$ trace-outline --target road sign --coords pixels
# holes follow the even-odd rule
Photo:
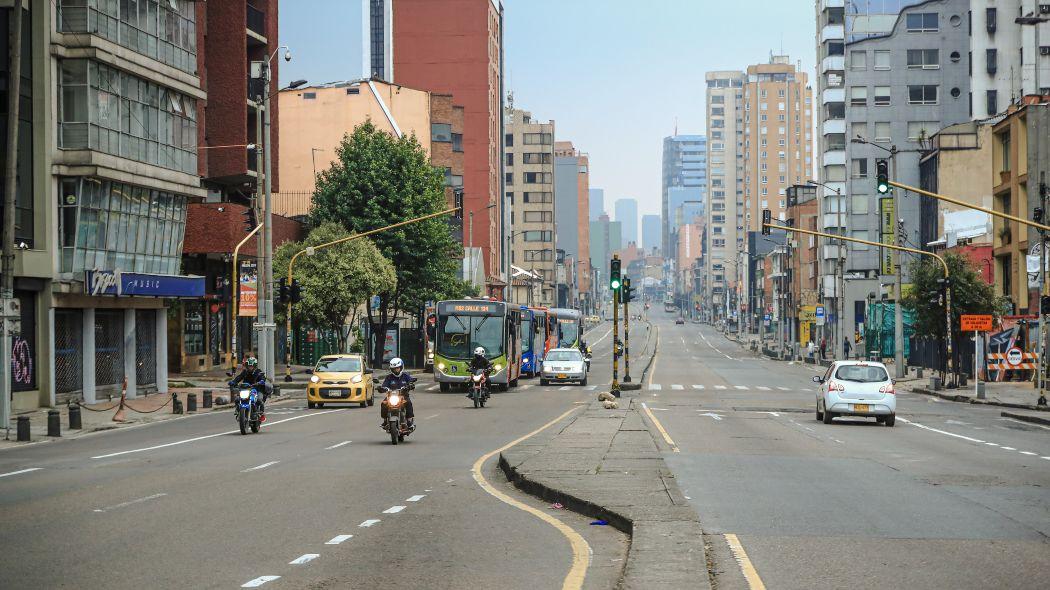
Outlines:
[[[1024,356],[1023,351],[1017,347],[1012,347],[1007,353],[1006,359],[1009,365],[1016,367],[1021,364],[1023,360]]]
[[[993,315],[961,315],[960,320],[960,328],[962,332],[976,331],[985,332],[993,330]]]
[[[825,325],[826,318],[824,306],[819,305],[815,307],[815,318],[817,326],[821,326]]]

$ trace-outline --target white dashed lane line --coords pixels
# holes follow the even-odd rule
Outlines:
[[[6,473],[0,474],[0,478],[28,473],[41,470],[44,468],[37,468],[28,468]]]
[[[289,565],[300,565],[308,563],[319,557],[319,554],[309,553],[310,554],[305,554],[289,562]]]
[[[281,576],[271,575],[264,575],[256,578],[246,583],[241,586],[243,588],[254,588],[262,586],[268,582],[273,581],[280,579]]]
[[[330,450],[338,448],[352,443],[352,441],[345,441],[341,442],[325,448],[325,450]]]
[[[425,497],[425,493],[424,495],[414,495],[405,500],[408,502],[417,502],[421,500]]]
[[[371,527],[380,522],[380,519],[368,519],[359,524],[359,528],[367,528]]]
[[[353,535],[349,534],[342,534],[334,537],[325,543],[327,545],[338,545],[349,539],[353,538]]]
[[[408,506],[401,505],[397,505],[389,508],[383,511],[384,514],[395,514],[400,512],[404,510]]]
[[[254,471],[261,470],[274,465],[280,462],[279,460],[273,461],[242,470],[241,473],[246,473]]]
[[[1014,447],[1000,445],[1000,444],[938,429],[903,418],[898,417],[902,422],[922,429],[931,432],[978,444],[999,448],[1005,451],[1018,453],[1027,456],[1039,456],[1038,453],[1027,451],[1021,451]],[[1042,459],[1050,460],[1050,457],[1042,456]]]

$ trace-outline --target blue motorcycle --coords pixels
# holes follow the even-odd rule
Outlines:
[[[260,399],[259,384],[256,384],[246,389],[236,389],[235,400],[235,415],[239,425],[240,433],[246,436],[248,428],[254,433],[258,433],[260,429],[261,424],[265,419],[265,415],[261,405]]]

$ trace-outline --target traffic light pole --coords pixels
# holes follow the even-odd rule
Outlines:
[[[439,212],[400,222],[377,229],[355,234],[316,246],[309,246],[295,253],[290,259],[285,280],[285,284],[290,292],[293,282],[293,274],[294,266],[299,257],[304,254],[313,255],[317,250],[344,243],[426,220],[454,213],[461,208],[454,207]],[[285,382],[292,382],[292,346],[293,342],[292,327],[292,316],[294,304],[291,300],[287,303],[286,324],[286,367]]]
[[[613,373],[611,391],[616,397],[620,397],[620,388],[618,380],[618,361],[619,357],[618,353],[619,335],[619,299],[620,289],[613,289],[613,345],[612,349],[613,355]]]
[[[631,378],[629,368],[629,322],[630,316],[629,312],[630,292],[629,279],[624,282],[623,290],[626,295],[623,302],[624,324],[624,361],[625,373],[623,381],[630,384]]]
[[[252,230],[238,243],[233,252],[232,259],[231,308],[232,312],[231,329],[231,338],[230,367],[231,371],[236,371],[236,366],[238,349],[237,332],[239,305],[239,285],[240,287],[238,260],[239,252],[242,246],[257,233],[263,228],[261,223]]]

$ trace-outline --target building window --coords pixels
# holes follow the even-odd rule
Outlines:
[[[995,7],[986,8],[986,29],[989,34],[995,34],[997,27],[997,11]]]
[[[874,122],[874,142],[891,142],[891,126],[890,122]]]
[[[524,145],[549,145],[553,143],[553,135],[550,133],[525,133],[523,136],[523,141]]]
[[[542,231],[526,231],[522,232],[523,240],[527,242],[552,242],[552,231],[546,230]]]
[[[526,211],[524,214],[524,222],[529,223],[553,223],[553,211]]]
[[[937,69],[940,67],[939,62],[939,49],[909,49],[907,52],[907,67],[910,69]]]
[[[855,50],[850,52],[850,69],[855,70],[867,70],[867,65],[866,60],[867,52],[862,50],[859,51]]]
[[[874,99],[873,101],[875,106],[890,106],[891,102],[891,87],[887,86],[874,86]]]
[[[553,192],[523,192],[523,203],[553,203]]]
[[[61,272],[80,272],[93,269],[104,269],[163,274],[177,274],[182,253],[186,216],[186,196],[88,177],[67,177],[61,179],[59,201],[59,246],[61,250]]]
[[[552,251],[548,249],[541,250],[524,250],[524,261],[527,262],[548,261],[552,261]]]
[[[909,140],[914,141],[929,140],[936,131],[939,122],[931,121],[912,121],[908,123],[907,135]]]
[[[514,153],[507,153],[506,152],[505,157],[506,166],[513,166],[514,164]]]
[[[990,49],[986,49],[986,72],[990,75],[996,74],[997,70],[997,49],[993,48],[988,48]]]
[[[856,179],[859,178],[866,178],[868,175],[868,161],[866,158],[852,159],[852,177]]]
[[[34,164],[35,160],[34,139],[33,53],[25,49],[21,55],[21,73],[20,108],[17,126],[19,149],[16,157],[14,231],[15,243],[24,242],[28,248],[34,248],[35,227],[34,216]],[[7,52],[7,42],[0,51],[0,114],[0,132],[6,137],[7,124],[9,120],[6,112],[8,97],[8,86],[10,61]],[[23,11],[22,41],[25,48],[33,47],[32,14],[27,11]],[[12,10],[4,10],[0,20],[0,31],[8,32]],[[6,161],[6,149],[0,146],[0,161]],[[0,184],[5,179],[6,174],[0,170]],[[0,188],[0,197],[4,189]]]
[[[888,50],[874,50],[874,70],[891,70],[891,52]]]
[[[305,100],[312,100],[316,99],[316,92],[304,92],[301,97]]]
[[[548,172],[523,172],[523,183],[528,184],[540,184],[538,183],[548,184],[552,182],[552,174]]]
[[[844,55],[844,43],[841,41],[829,41],[827,44],[827,56],[839,56]]]
[[[195,99],[94,61],[75,59],[60,61],[59,142],[61,149],[90,149],[195,175],[197,171],[197,116]]]
[[[937,13],[908,13],[906,16],[906,28],[908,32],[917,32],[921,33],[930,32],[936,32],[939,30]]]
[[[197,3],[190,0],[122,0],[100,0],[88,2],[84,0],[60,0],[58,10],[58,29],[63,32],[88,33],[96,35],[136,52],[188,73],[197,73],[195,10]]]
[[[505,146],[508,147],[513,147],[514,145],[514,138],[513,134],[509,133],[505,135]]]
[[[451,142],[452,129],[451,124],[443,123],[432,123],[431,128],[432,142],[436,142],[447,143]]]
[[[452,133],[452,148],[453,152],[462,153],[463,151],[463,145],[462,143],[463,139],[463,135],[459,133]]]
[[[867,86],[854,86],[850,88],[850,106],[867,106]]]
[[[938,104],[938,86],[934,85],[914,85],[909,87],[909,104],[934,105]]]
[[[505,185],[510,186],[514,185],[514,181],[513,179],[514,175],[512,172],[508,172],[506,173],[505,174]]]
[[[712,248],[725,248],[726,242],[725,238],[712,238]]]
[[[551,154],[548,152],[537,152],[535,153],[523,153],[523,164],[551,164]]]
[[[998,113],[997,102],[997,90],[986,90],[987,111],[987,115],[991,116]]]
[[[1001,156],[1002,163],[1001,172],[1009,172],[1011,169],[1011,155],[1010,151],[1011,145],[1011,136],[1007,133],[1005,133],[1000,136],[1000,145],[1002,157]],[[1009,205],[1007,205],[1006,209],[1002,209],[1005,211],[1009,211]]]
[[[866,122],[855,122],[851,124],[851,137],[859,137],[863,139],[867,139],[868,137],[867,127],[868,127]]]

